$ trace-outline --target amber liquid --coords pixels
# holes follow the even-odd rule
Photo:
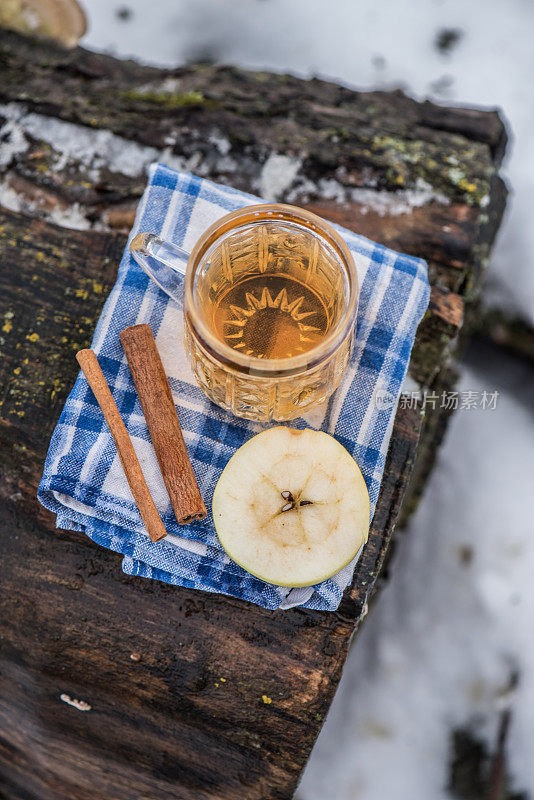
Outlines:
[[[235,350],[254,357],[275,359],[292,357],[310,350],[323,338],[329,327],[328,312],[320,296],[304,284],[289,276],[261,274],[251,276],[230,287],[213,308],[213,327],[218,337]]]
[[[269,221],[261,224],[251,224],[232,231],[222,244],[216,243],[206,256],[195,285],[196,306],[206,325],[216,338],[236,352],[250,358],[275,360],[297,357],[315,349],[335,326],[344,312],[346,296],[344,273],[337,256],[307,230],[296,231],[286,222]],[[281,379],[250,375],[243,368],[229,369],[202,348],[186,323],[186,342],[195,373],[201,387],[214,402],[240,416],[255,420],[290,419],[324,401],[338,384],[345,369],[350,350],[350,338],[327,360],[309,368],[305,362],[301,372]]]
[[[272,223],[237,232],[221,247],[215,249],[197,288],[199,304],[206,322],[219,339],[236,351],[255,358],[280,359],[304,354],[320,343],[338,319],[344,299],[339,267],[329,253],[319,248],[316,238],[306,232],[295,235],[285,226]]]

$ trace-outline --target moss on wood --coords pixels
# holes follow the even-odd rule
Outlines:
[[[134,101],[139,104],[147,103],[170,110],[192,106],[202,106],[206,104],[206,99],[201,92],[193,90],[181,93],[175,93],[127,90],[119,92],[119,96]]]

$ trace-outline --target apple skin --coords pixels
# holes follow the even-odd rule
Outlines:
[[[231,458],[220,477],[214,492],[212,507],[214,523],[221,546],[233,561],[254,576],[267,583],[289,588],[317,585],[346,567],[358,554],[367,540],[369,521],[369,498],[363,477],[355,461],[341,444],[328,434],[310,429],[299,430],[277,425],[249,439]],[[304,483],[312,482],[323,469],[321,451],[328,453],[325,457],[330,473],[325,468],[321,488],[328,495],[330,479],[333,493],[346,487],[351,498],[346,502],[344,493],[334,501],[317,500],[315,513],[309,509],[316,503],[310,498],[302,508],[296,506],[286,513],[296,516],[283,518],[276,506],[283,507],[285,500],[277,489],[293,480],[302,466],[311,473]],[[270,509],[265,511],[266,522],[254,524],[249,505],[257,511],[258,502],[249,500],[247,493],[250,486],[255,497],[259,486],[269,497]],[[321,519],[309,521],[309,516],[325,509],[324,514],[336,506],[340,506],[343,526],[334,521],[329,535],[321,536]],[[300,518],[299,526],[304,532],[304,545],[299,549],[296,545],[291,552],[292,560],[286,554],[287,542],[280,538],[280,528],[288,520],[288,540],[296,529],[296,517]],[[348,529],[340,540],[338,555],[328,552],[328,566],[321,562],[321,551],[327,538],[340,529]],[[278,529],[274,538],[270,533],[260,534],[261,529],[270,528],[276,522]],[[284,565],[277,569],[277,547]],[[245,490],[242,499],[237,497],[236,486]],[[236,520],[233,524],[227,511],[229,504]],[[308,527],[315,538],[310,545],[307,537]],[[262,568],[262,545],[265,545],[265,569]],[[296,469],[287,471],[287,466],[292,460]],[[313,565],[314,549],[320,562]],[[278,480],[278,471],[285,469],[285,475]],[[243,532],[237,535],[235,530],[243,526]],[[278,487],[273,490],[263,480]],[[251,555],[252,539],[256,545]],[[247,518],[242,526],[242,514]],[[301,487],[294,492],[300,496]]]
[[[352,560],[356,557],[363,547],[366,542],[362,543],[356,552],[349,557],[349,559],[333,572],[324,575],[320,575],[309,580],[304,583],[300,582],[294,583],[289,582],[277,583],[258,573],[252,571],[238,561],[232,555],[224,545],[219,536],[218,537],[221,545],[229,557],[238,565],[255,577],[266,583],[279,586],[283,588],[303,588],[317,585],[330,578],[342,569],[350,564]]]

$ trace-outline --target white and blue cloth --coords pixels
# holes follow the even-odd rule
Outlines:
[[[270,609],[283,609],[298,605],[321,610],[335,610],[353,574],[356,559],[335,576],[313,587],[289,589],[262,582],[229,559],[219,544],[210,512],[206,519],[183,528],[176,523],[119,337],[120,330],[140,322],[150,324],[168,377],[187,448],[209,513],[216,482],[231,456],[248,439],[265,426],[237,418],[210,402],[196,383],[185,354],[182,333],[182,309],[153,283],[135,262],[126,247],[116,279],[95,330],[92,345],[133,442],[150,489],[169,535],[159,543],[150,542],[122,469],[113,439],[84,376],[80,373],[69,396],[51,440],[38,495],[40,502],[57,515],[57,527],[84,532],[95,542],[122,554],[124,572],[191,588],[235,596]],[[376,504],[401,385],[406,373],[415,332],[430,300],[426,262],[394,252],[338,226],[355,260],[361,286],[354,353],[343,383],[324,407],[288,424],[298,428],[314,427],[331,433],[351,453],[361,469],[369,491],[372,517]],[[131,237],[141,231],[152,232],[190,251],[204,230],[227,212],[262,201],[250,195],[155,163],[150,169],[148,185],[140,202]]]

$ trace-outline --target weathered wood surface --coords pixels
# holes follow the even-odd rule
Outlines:
[[[446,422],[445,412],[398,408],[382,489],[369,540],[338,613],[268,612],[229,598],[194,592],[123,575],[118,556],[99,548],[80,535],[55,531],[52,516],[36,503],[35,494],[49,438],[76,373],[75,351],[89,344],[93,327],[114,277],[132,214],[144,184],[145,165],[154,157],[178,163],[211,178],[306,207],[384,243],[428,259],[433,286],[431,306],[419,331],[409,371],[418,386],[441,393],[455,380],[454,359],[465,318],[469,318],[507,194],[497,172],[507,138],[498,114],[417,103],[398,93],[356,93],[329,83],[201,65],[165,72],[78,50],[70,52],[0,31],[0,167],[0,236],[0,560],[0,796],[14,800],[161,800],[169,798],[211,800],[290,799],[333,696],[352,635],[363,616],[383,569],[398,514],[414,506]],[[89,703],[85,713],[60,700],[61,693]]]

